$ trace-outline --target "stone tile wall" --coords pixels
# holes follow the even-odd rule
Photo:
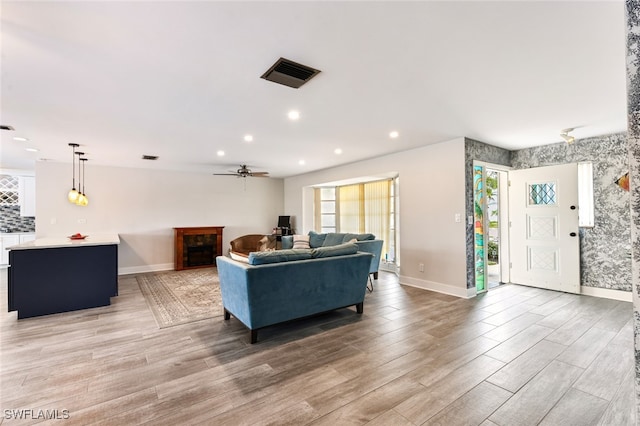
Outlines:
[[[640,379],[640,244],[640,184],[640,128],[640,3],[636,0],[627,0],[625,3],[626,7],[627,39],[627,76],[628,150],[630,169],[630,198],[632,262],[632,279],[634,312],[636,383],[636,414],[640,417]]]
[[[20,206],[0,206],[0,232],[6,232],[7,229],[11,232],[35,232],[35,217],[24,217],[20,216]]]

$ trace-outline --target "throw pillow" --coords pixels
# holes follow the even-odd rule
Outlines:
[[[293,247],[293,235],[288,235],[286,236],[282,236],[281,241],[281,249],[292,249]]]
[[[343,233],[343,243],[345,242],[349,242],[354,239],[357,239],[358,234],[349,233],[345,233],[344,235]]]
[[[313,231],[309,231],[308,236],[309,234],[310,240],[310,248],[321,247],[323,244],[327,234],[321,233],[323,234],[319,234]]]
[[[354,254],[358,252],[358,248],[357,244],[353,243],[344,243],[339,245],[331,246],[325,246],[316,248],[311,250],[313,258],[321,258],[337,256],[344,255]]]
[[[269,241],[268,237],[266,236],[264,236],[260,241],[259,239],[258,250],[259,251],[265,251],[267,248]]]
[[[309,241],[310,237],[307,235],[294,235],[293,238],[293,249],[309,249],[310,245]]]
[[[232,259],[237,261],[245,263],[249,263],[248,256],[242,253],[230,251],[229,254]]]

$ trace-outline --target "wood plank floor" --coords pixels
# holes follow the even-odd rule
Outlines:
[[[381,273],[373,293],[367,293],[362,317],[350,308],[260,331],[258,344],[249,345],[247,330],[236,320],[223,321],[224,316],[160,330],[157,326],[133,275],[120,278],[120,295],[107,307],[17,321],[15,313],[7,313],[6,270],[0,270],[0,424],[144,425],[339,425],[358,424],[381,425],[635,425],[632,304],[513,285],[502,286],[470,301],[401,285],[393,274]],[[58,410],[58,416],[69,413],[69,420],[13,419],[18,410]]]

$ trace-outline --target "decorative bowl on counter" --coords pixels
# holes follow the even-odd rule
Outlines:
[[[84,239],[89,235],[83,235],[79,233],[77,233],[68,237],[69,239],[74,240],[80,240]]]

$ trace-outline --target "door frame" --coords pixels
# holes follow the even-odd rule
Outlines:
[[[510,177],[512,196],[510,210],[514,214],[511,218],[511,243],[517,243],[517,252],[512,253],[512,262],[511,279],[519,284],[577,294],[581,293],[580,282],[579,206],[578,162],[573,162],[521,169],[513,171]],[[531,201],[530,191],[533,185],[555,185],[554,195],[550,202]]]
[[[501,165],[477,160],[473,160],[472,168],[479,166],[483,168],[482,179],[482,186],[485,192],[483,198],[482,208],[483,212],[483,229],[488,231],[489,220],[487,212],[486,191],[486,170],[490,169],[506,173],[499,173],[500,178],[498,187],[500,204],[499,208],[500,250],[499,256],[500,260],[500,274],[501,282],[510,283],[510,268],[509,227],[510,223],[509,218],[508,197],[509,172],[514,169],[509,166]],[[477,283],[474,287],[476,294],[488,291],[487,280],[487,256],[488,238],[483,238],[484,254],[484,262],[483,264],[485,281],[483,290],[477,291]],[[474,249],[476,245],[476,235],[474,231],[473,237]],[[474,270],[475,268],[475,256],[474,258]],[[475,204],[475,194],[473,197]]]

